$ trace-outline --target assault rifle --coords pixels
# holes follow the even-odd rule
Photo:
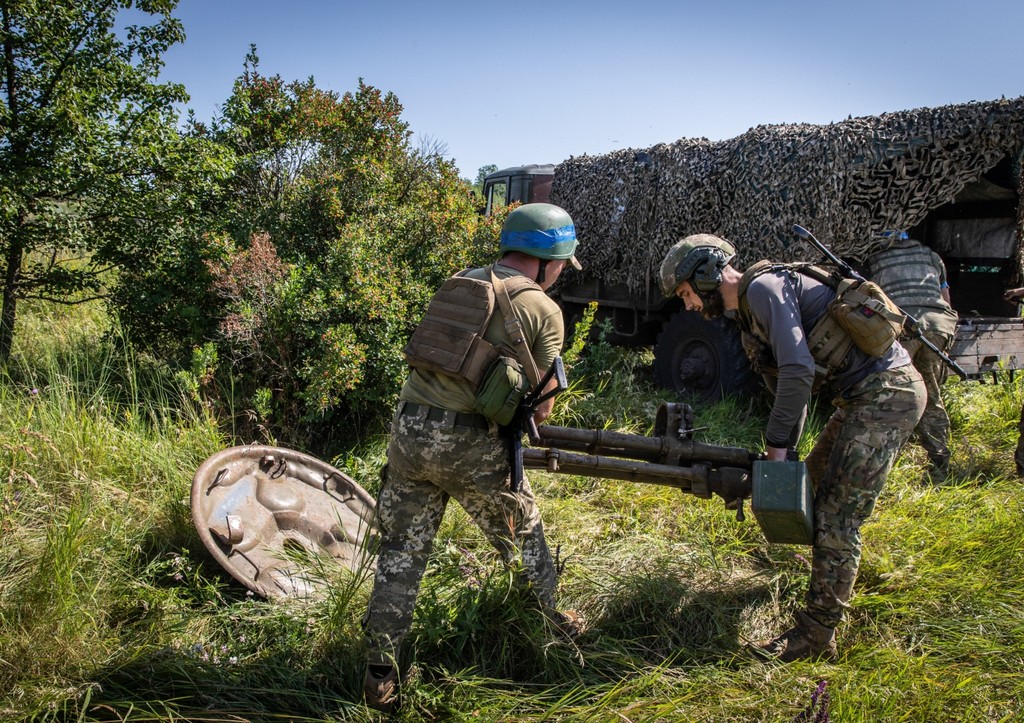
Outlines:
[[[563,362],[560,357],[556,357],[550,368],[536,386],[524,396],[511,422],[503,428],[510,440],[509,449],[511,473],[510,488],[513,493],[518,493],[521,487],[524,473],[522,439],[525,433],[532,439],[537,438],[537,428],[534,415],[540,405],[568,388]],[[544,392],[545,388],[553,378],[557,383],[551,390]]]
[[[898,306],[899,311],[906,317],[904,324],[904,333],[909,337],[917,340],[934,353],[962,380],[967,379],[967,374],[959,364],[939,349],[928,339],[924,335],[921,329],[919,320]],[[794,225],[791,230],[796,235],[811,242],[824,257],[836,267],[845,278],[863,282],[867,280],[847,263],[834,254],[808,230],[799,225]]]

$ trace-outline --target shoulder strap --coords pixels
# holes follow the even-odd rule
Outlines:
[[[539,382],[540,378],[536,365],[524,336],[522,325],[514,311],[505,282],[494,273],[492,265],[488,270],[497,301],[504,319],[504,327],[513,344],[513,348],[519,361],[523,366],[532,386],[536,387]]]
[[[514,298],[524,291],[533,290],[543,293],[541,287],[533,280],[521,275],[516,275],[501,281],[507,290],[509,298]]]
[[[737,316],[743,328],[758,337],[764,336],[755,326],[746,297],[746,293],[752,281],[763,274],[788,269],[788,265],[767,260],[761,260],[746,269],[742,275],[738,287],[738,297],[739,307]]]
[[[853,280],[845,279],[837,272],[826,269],[810,263],[798,263],[791,266],[794,270],[839,292],[840,286],[845,290]]]
[[[762,260],[757,262],[744,271],[739,282],[738,293],[740,297],[744,296],[751,282],[759,276],[770,272],[782,270],[789,268],[786,264],[776,263],[769,260]]]

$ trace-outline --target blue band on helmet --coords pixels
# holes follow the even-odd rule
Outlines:
[[[549,249],[559,243],[576,241],[575,226],[571,224],[562,227],[545,230],[513,231],[502,231],[500,240],[503,245],[513,245],[520,248],[543,249]]]

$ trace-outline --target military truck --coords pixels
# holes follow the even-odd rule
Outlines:
[[[1024,173],[1024,97],[895,112],[825,125],[793,124],[759,126],[731,140],[686,139],[645,149],[620,150],[606,155],[572,157],[562,163],[505,168],[484,178],[484,193],[489,209],[500,203],[551,201],[572,214],[581,243],[578,254],[584,271],[566,273],[555,292],[569,321],[578,316],[589,302],[597,302],[599,318],[608,319],[616,343],[654,346],[654,380],[692,400],[708,402],[748,388],[752,378],[734,326],[726,320],[705,321],[699,314],[684,311],[678,299],[664,299],[656,287],[656,273],[664,253],[678,239],[693,232],[711,232],[732,240],[738,251],[738,268],[760,259],[821,261],[820,253],[791,234],[793,223],[804,226],[855,266],[893,242],[891,231],[905,231],[938,252],[946,264],[952,303],[961,319],[951,354],[971,377],[1024,366],[1024,326],[1018,305],[1002,301],[1002,289],[1021,284],[1024,259]]]

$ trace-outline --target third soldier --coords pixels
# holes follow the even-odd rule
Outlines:
[[[887,232],[897,234],[893,247],[867,258],[866,274],[881,287],[896,304],[919,321],[922,334],[944,353],[948,352],[955,334],[958,316],[951,307],[949,290],[944,263],[936,253],[901,232]],[[934,484],[943,484],[948,474],[950,453],[949,448],[950,428],[949,418],[940,395],[940,389],[947,375],[947,368],[944,362],[918,339],[905,338],[900,341],[924,380],[927,391],[927,399],[924,414],[915,431],[929,458],[929,477]]]

